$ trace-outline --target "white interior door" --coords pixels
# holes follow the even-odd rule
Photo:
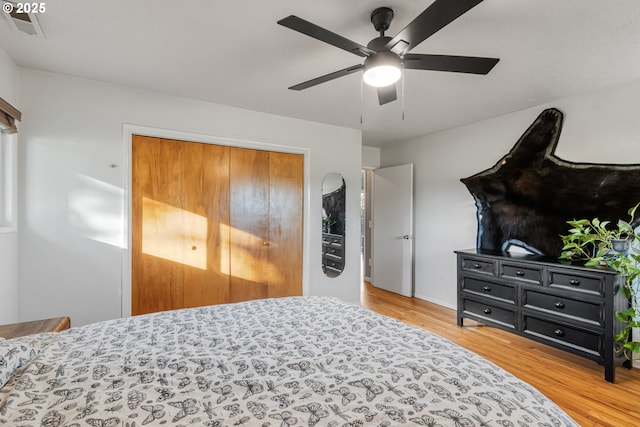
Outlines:
[[[413,292],[413,164],[376,169],[373,176],[373,277],[372,284],[377,287],[406,296],[412,296]]]

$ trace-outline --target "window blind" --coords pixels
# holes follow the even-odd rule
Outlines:
[[[17,127],[15,123],[16,120],[19,121],[21,120],[21,112],[14,107],[8,102],[1,98],[0,99],[0,129],[2,133],[9,134],[17,133]]]

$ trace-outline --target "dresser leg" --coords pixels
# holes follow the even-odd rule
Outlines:
[[[615,381],[615,368],[613,364],[611,363],[606,363],[605,366],[605,379],[607,382],[614,383]]]

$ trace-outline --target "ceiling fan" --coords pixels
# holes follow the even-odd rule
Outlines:
[[[364,58],[364,62],[307,81],[290,87],[291,90],[302,90],[364,69],[363,80],[368,84],[377,88],[380,105],[395,101],[397,97],[395,84],[401,76],[402,69],[431,70],[477,74],[487,74],[498,62],[499,58],[490,58],[446,55],[410,54],[410,50],[484,0],[436,0],[393,38],[385,35],[395,14],[390,7],[378,7],[371,13],[371,22],[380,35],[369,42],[366,47],[296,16],[291,15],[277,22],[281,25]]]

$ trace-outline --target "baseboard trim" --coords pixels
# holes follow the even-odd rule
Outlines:
[[[454,305],[452,305],[444,301],[424,296],[425,295],[414,294],[414,297],[425,301],[445,307],[451,309],[455,310],[458,308]]]

